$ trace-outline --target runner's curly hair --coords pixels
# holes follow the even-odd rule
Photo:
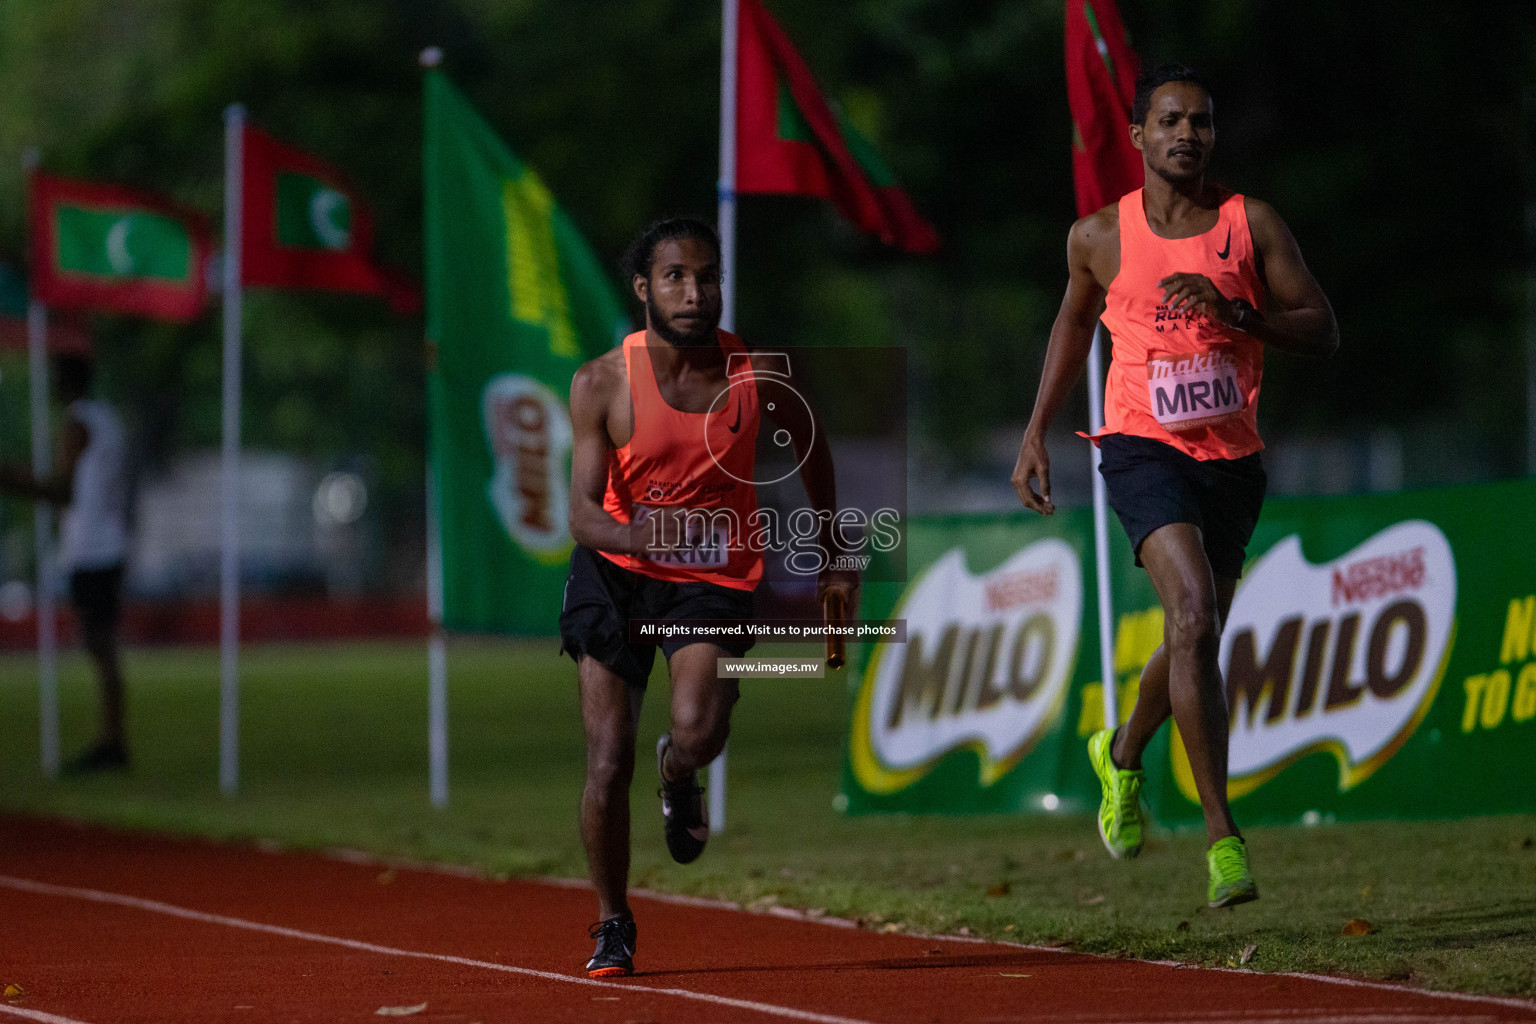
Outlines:
[[[649,225],[631,241],[621,260],[621,269],[631,278],[637,275],[649,279],[656,247],[663,241],[676,241],[684,239],[696,239],[707,243],[713,250],[718,261],[721,255],[721,246],[715,230],[706,223],[698,219],[683,217],[676,217],[658,220]]]

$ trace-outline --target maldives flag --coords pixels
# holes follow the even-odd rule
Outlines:
[[[1065,53],[1069,108],[1073,121],[1073,166],[1079,217],[1094,212],[1145,184],[1142,155],[1131,143],[1128,132],[1136,78],[1140,75],[1140,59],[1131,47],[1114,0],[1066,0]]]
[[[33,171],[30,182],[31,295],[53,308],[105,311],[177,321],[194,319],[206,304],[206,266],[212,247],[204,217],[150,193],[117,185],[72,181]]]
[[[759,0],[739,0],[736,125],[736,192],[816,196],[829,199],[860,229],[908,252],[927,253],[940,247],[936,230],[920,216],[874,149],[846,120],[834,115],[803,60]]]
[[[243,286],[352,292],[385,297],[398,312],[411,312],[420,307],[420,291],[413,283],[375,263],[372,254],[374,232],[370,211],[338,171],[305,152],[283,144],[263,132],[247,127],[243,132],[241,282]]]

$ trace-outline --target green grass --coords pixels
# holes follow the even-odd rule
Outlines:
[[[685,869],[669,862],[661,838],[648,750],[664,725],[666,681],[659,669],[644,716],[635,791],[635,885],[749,903],[813,908],[880,927],[1069,945],[1076,950],[1224,965],[1254,944],[1250,969],[1332,972],[1468,991],[1536,997],[1536,814],[1460,821],[1253,829],[1247,832],[1263,900],[1231,911],[1206,911],[1201,836],[1156,836],[1136,862],[1114,862],[1101,850],[1091,817],[843,817],[831,807],[840,772],[846,701],[839,681],[746,681],[732,739],[729,827],[700,862]],[[491,874],[585,875],[575,822],[584,761],[572,665],[555,657],[555,642],[461,641],[450,645],[452,801],[444,812],[431,809],[426,788],[426,650],[416,643],[247,649],[243,661],[242,779],[238,797],[225,799],[217,791],[218,659],[212,650],[135,651],[127,659],[134,774],[51,783],[38,770],[35,670],[30,658],[0,655],[0,807],[150,830],[243,840],[261,837],[304,848],[343,846],[394,856],[474,865]],[[61,698],[66,756],[90,739],[95,704],[84,659],[72,654],[62,661]],[[1368,919],[1378,931],[1355,939],[1338,934],[1351,918]]]

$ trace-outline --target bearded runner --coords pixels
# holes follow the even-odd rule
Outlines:
[[[672,679],[671,728],[656,743],[665,838],[670,854],[680,864],[697,859],[709,835],[704,802],[696,773],[723,751],[739,681],[716,675],[719,657],[741,658],[752,645],[751,637],[724,635],[705,641],[686,635],[635,643],[629,620],[713,620],[732,631],[752,618],[754,593],[763,575],[763,553],[747,535],[757,503],[753,472],[759,422],[765,412],[791,439],[809,502],[829,530],[837,507],[831,450],[804,402],[760,400],[758,370],[768,373],[773,359],[753,356],[736,336],[718,328],[722,306],[719,241],[711,227],[696,220],[673,219],[653,223],[632,243],[625,261],[635,295],[645,307],[646,328],[580,369],[572,381],[570,409],[574,429],[570,530],[575,541],[560,619],[562,650],[576,659],[587,745],[587,772],[581,807],[581,831],[601,918],[589,931],[597,948],[585,967],[592,977],[632,974],[637,930],[627,900],[630,783],[633,777],[639,708],[659,645]],[[855,578],[828,570],[819,574],[818,589],[849,603]]]
[[[1145,164],[1145,186],[1075,223],[1069,235],[1069,283],[1051,335],[1033,412],[1011,480],[1026,508],[1052,514],[1046,431],[1083,369],[1100,314],[1114,344],[1106,387],[1104,432],[1095,437],[1110,503],[1128,534],[1138,565],[1147,569],[1164,610],[1165,637],[1143,670],[1137,701],[1128,721],[1090,736],[1088,753],[1103,790],[1098,824],[1105,847],[1117,858],[1135,857],[1142,847],[1142,755],[1155,732],[1172,716],[1188,754],[1207,830],[1208,903],[1215,908],[1258,898],[1245,844],[1231,815],[1227,794],[1229,718],[1218,660],[1221,633],[1266,491],[1255,415],[1266,346],[1302,356],[1326,357],[1338,348],[1338,330],[1329,302],[1308,270],[1288,228],[1270,205],[1208,184],[1205,174],[1215,139],[1212,96],[1202,77],[1186,66],[1166,63],[1137,80],[1129,133]]]

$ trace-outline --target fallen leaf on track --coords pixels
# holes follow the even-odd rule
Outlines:
[[[25,994],[25,989],[19,985],[14,983],[10,983],[5,985],[3,993],[5,998],[14,998]]]
[[[1250,961],[1256,951],[1256,944],[1248,944],[1241,952],[1239,958],[1239,964],[1244,965]]]
[[[381,1006],[375,1011],[375,1015],[394,1017],[408,1016],[420,1013],[427,1009],[428,1003],[424,1002],[419,1004],[410,1006]]]
[[[1345,923],[1339,934],[1343,936],[1356,937],[1367,935],[1377,931],[1376,927],[1368,920],[1356,918]]]

